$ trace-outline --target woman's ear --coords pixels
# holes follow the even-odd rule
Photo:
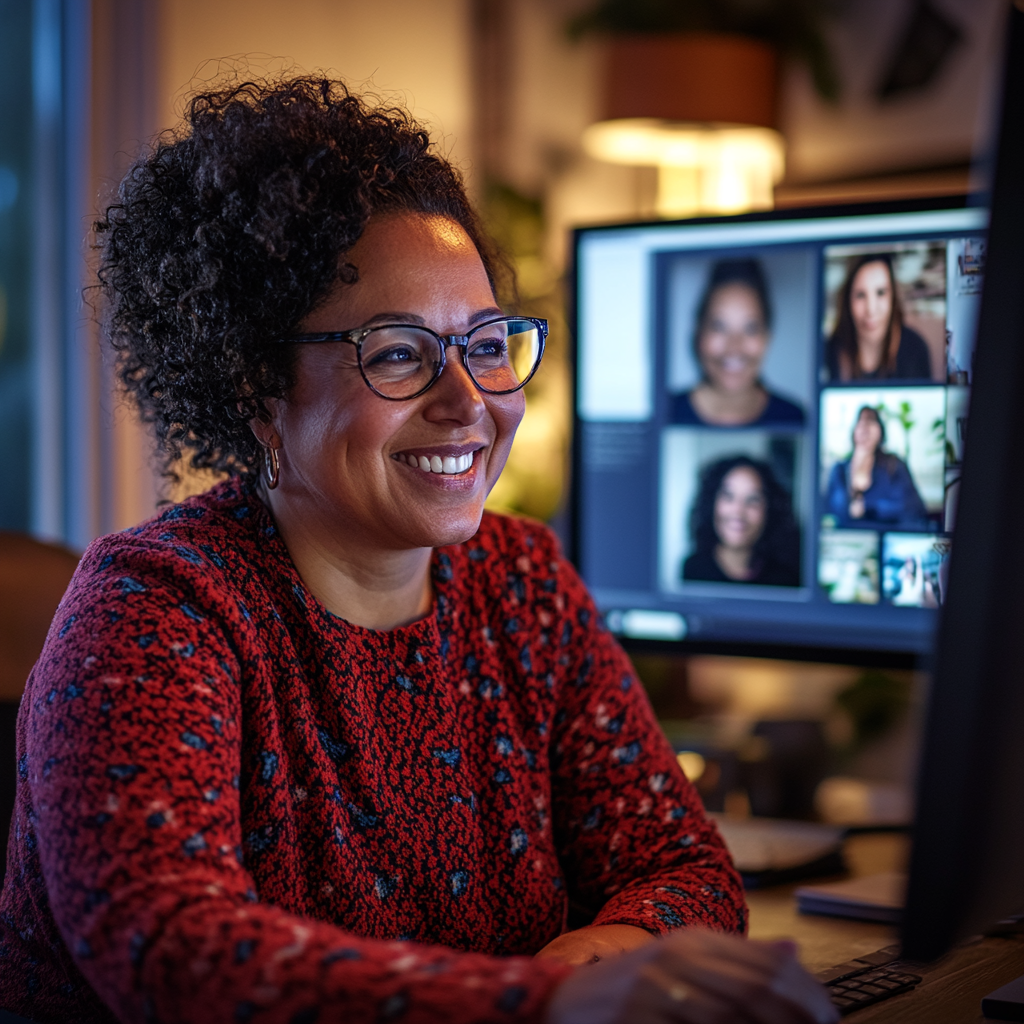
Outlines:
[[[249,420],[249,426],[259,444],[265,448],[279,449],[282,445],[282,440],[277,427],[278,399],[268,398],[261,402],[262,409]]]

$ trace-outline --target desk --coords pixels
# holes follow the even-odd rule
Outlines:
[[[984,1021],[980,1011],[980,998],[1024,973],[1024,935],[1004,938],[986,938],[960,946],[937,963],[915,971],[925,979],[915,990],[858,1011],[848,1019],[858,1024],[898,1021],[902,1024],[973,1024]],[[748,892],[751,939],[793,938],[799,943],[801,959],[809,971],[816,972],[897,942],[897,930],[885,925],[796,913],[795,884]],[[856,876],[904,868],[908,843],[904,837],[889,835],[854,836],[847,841],[846,856],[852,873]]]

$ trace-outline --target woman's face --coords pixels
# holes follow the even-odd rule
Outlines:
[[[893,304],[893,294],[892,283],[887,265],[881,261],[867,263],[858,270],[852,281],[850,295],[851,313],[859,343],[881,343],[890,325]]]
[[[745,284],[735,283],[721,286],[712,293],[698,339],[698,357],[706,379],[716,389],[734,393],[749,390],[757,384],[769,341],[769,337],[760,300],[755,290]]]
[[[344,532],[346,544],[392,550],[440,546],[469,539],[478,527],[486,497],[503,468],[526,404],[522,391],[500,397],[479,392],[466,373],[458,349],[448,348],[446,368],[431,388],[416,399],[391,402],[371,392],[359,373],[355,346],[347,343],[298,344],[295,387],[270,409],[281,445],[280,499],[297,503],[303,517],[316,517],[317,525]],[[482,261],[471,239],[459,225],[442,217],[400,213],[372,217],[361,239],[343,258],[359,270],[356,284],[336,286],[323,303],[298,326],[301,332],[338,331],[391,322],[421,324],[443,335],[464,334],[477,323],[500,315]],[[409,464],[409,456],[443,459],[471,455],[471,467],[460,472],[429,472]]]
[[[716,496],[714,507],[714,529],[719,540],[725,547],[744,549],[752,547],[762,535],[766,524],[767,504],[760,475],[750,468],[741,466],[730,471],[724,478]]]
[[[861,450],[873,452],[877,450],[880,445],[882,437],[882,428],[875,416],[865,410],[859,417],[854,427],[853,436],[854,447]]]

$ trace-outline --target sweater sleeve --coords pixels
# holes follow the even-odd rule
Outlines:
[[[557,572],[565,609],[561,637],[565,666],[552,740],[553,818],[571,903],[596,911],[594,924],[630,924],[660,935],[681,926],[700,924],[721,931],[745,932],[747,918],[741,883],[714,824],[706,815],[695,789],[684,776],[624,652],[602,624],[590,597],[570,564],[559,559]]]
[[[242,835],[239,793],[242,722],[239,681],[246,668],[233,637],[229,604],[202,569],[122,540],[100,542],[86,557],[60,609],[28,691],[25,749],[19,766],[31,797],[30,841],[38,850],[49,903],[64,942],[83,977],[120,1020],[195,1023],[256,1020],[270,1024],[401,1019],[411,1022],[538,1021],[551,990],[568,972],[564,966],[523,958],[496,958],[407,942],[362,940],[333,925],[297,916],[257,899],[244,855],[261,837]]]

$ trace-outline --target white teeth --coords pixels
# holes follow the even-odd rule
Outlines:
[[[470,452],[460,456],[439,456],[435,455],[430,457],[413,455],[397,456],[400,461],[406,461],[410,466],[418,468],[424,472],[449,475],[456,475],[468,471],[473,465],[474,454]]]

